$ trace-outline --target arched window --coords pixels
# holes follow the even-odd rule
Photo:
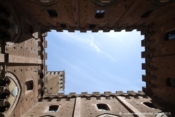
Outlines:
[[[57,105],[52,105],[50,106],[49,107],[48,113],[49,112],[56,112],[58,110],[59,106]]]
[[[175,78],[168,78],[167,81],[167,85],[171,87],[174,87],[175,89]]]
[[[106,111],[110,110],[110,109],[107,104],[97,104],[97,107],[99,111]]]
[[[27,91],[32,90],[33,90],[33,81],[31,80],[27,81],[26,80],[25,86],[26,84],[26,89]]]

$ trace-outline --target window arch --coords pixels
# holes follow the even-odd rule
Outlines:
[[[107,104],[97,104],[97,107],[99,111],[109,111],[110,109]]]

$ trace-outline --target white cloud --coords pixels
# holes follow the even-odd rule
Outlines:
[[[102,52],[100,48],[94,43],[94,37],[92,37],[90,44],[90,46],[94,48],[99,54]]]
[[[98,54],[101,54],[109,59],[114,62],[115,62],[115,59],[108,53],[104,52],[96,45],[94,41],[94,37],[93,36],[90,42],[90,46],[94,48]]]

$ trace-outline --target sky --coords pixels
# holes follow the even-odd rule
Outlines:
[[[130,91],[141,91],[143,86],[146,84],[142,81],[142,75],[145,74],[145,70],[142,70],[141,65],[143,63],[145,63],[145,59],[141,59],[141,52],[144,51],[144,47],[141,47],[141,41],[144,37],[141,33],[135,30],[131,32],[125,32],[125,30],[118,32],[111,31],[109,32],[104,32],[100,31],[96,33],[89,31],[85,33],[79,32],[81,31],[69,32],[68,31],[58,32],[51,30],[46,38],[47,42],[47,46],[46,51],[48,56],[46,62],[48,71],[60,71],[65,70],[65,89],[64,93],[68,94],[71,92],[76,92],[78,95],[82,92],[87,92],[91,94],[93,92],[98,92],[102,93],[105,91],[111,91],[113,94],[117,91],[121,91],[125,92]]]

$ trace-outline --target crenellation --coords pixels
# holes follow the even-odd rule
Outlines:
[[[144,51],[142,52],[141,53],[141,58],[145,58],[146,56],[146,52]]]
[[[142,63],[142,69],[145,70],[146,70],[146,64],[144,63]]]
[[[0,116],[5,117],[27,117],[31,116],[42,117],[46,116],[73,117],[93,117],[116,116],[126,116],[120,113],[130,113],[159,112],[159,115],[141,115],[146,117],[157,116],[171,116],[169,115],[162,114],[165,110],[173,115],[175,104],[174,84],[175,48],[175,36],[174,28],[175,26],[174,17],[175,0],[144,0],[146,1],[132,0],[128,1],[124,0],[77,0],[73,1],[69,0],[62,1],[56,0],[20,0],[14,1],[0,0],[0,67],[0,79],[2,82],[0,85],[3,94],[0,94],[3,98],[5,91],[10,91],[14,90],[13,95],[13,101],[8,100],[12,98],[5,97],[5,100],[1,100],[0,110],[5,112],[0,113]],[[112,30],[116,32],[126,31],[126,32],[134,30],[141,31],[141,35],[144,35],[144,39],[141,42],[141,46],[146,48],[141,54],[141,58],[145,58],[145,63],[142,64],[142,69],[145,70],[146,74],[142,75],[142,79],[147,85],[137,92],[131,91],[125,93],[118,91],[114,93],[108,91],[101,94],[98,92],[94,92],[91,94],[84,92],[77,94],[73,92],[69,94],[59,93],[57,95],[58,90],[63,92],[65,88],[65,71],[47,71],[47,66],[45,62],[47,55],[44,48],[47,48],[47,43],[46,39],[47,33],[54,29],[59,32],[63,32],[64,29],[71,33],[77,30],[85,33],[89,31],[96,33],[100,30],[104,32],[108,32]],[[6,85],[2,84],[5,80],[10,79],[11,83]],[[16,88],[10,89],[13,83]],[[142,116],[140,115],[129,115],[132,116]]]
[[[146,82],[146,75],[142,75],[142,81]]]

